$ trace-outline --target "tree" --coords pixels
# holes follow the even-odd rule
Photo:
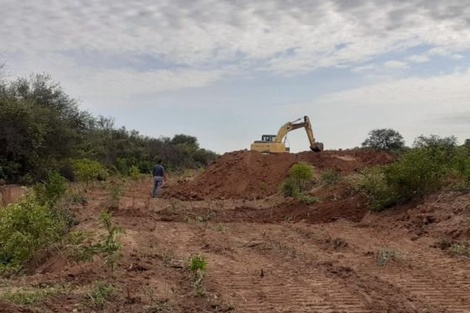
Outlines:
[[[402,135],[398,132],[392,129],[376,129],[369,132],[369,137],[362,143],[362,147],[373,148],[373,149],[389,151],[399,151],[405,147],[405,143]]]
[[[468,148],[470,148],[470,139],[466,139],[464,143],[464,146]]]
[[[421,135],[415,139],[413,146],[416,148],[433,148],[452,149],[456,147],[457,147],[457,138],[454,136],[445,137],[441,137],[436,135],[432,135],[428,136]]]
[[[417,149],[424,149],[429,151],[437,161],[441,163],[448,162],[454,158],[458,152],[457,145],[458,147],[456,136],[442,137],[436,135],[432,135],[428,136],[421,135],[415,139],[413,147]]]

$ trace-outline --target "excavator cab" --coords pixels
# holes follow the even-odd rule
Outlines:
[[[276,137],[276,135],[262,135],[261,143],[262,142],[274,142]]]

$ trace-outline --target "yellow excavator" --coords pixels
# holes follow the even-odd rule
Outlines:
[[[251,151],[258,151],[264,153],[278,153],[289,152],[289,148],[285,144],[284,139],[288,132],[300,128],[305,128],[310,144],[310,149],[315,152],[319,152],[323,151],[323,143],[316,142],[311,126],[310,120],[308,116],[304,116],[303,122],[298,122],[302,119],[300,118],[292,122],[288,122],[281,127],[276,135],[262,135],[261,140],[254,141],[251,145]]]

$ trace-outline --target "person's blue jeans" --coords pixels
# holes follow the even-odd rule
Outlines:
[[[163,184],[163,177],[159,176],[155,176],[154,178],[153,176],[154,181],[154,185],[152,193],[152,197],[155,198],[160,194],[161,188]]]

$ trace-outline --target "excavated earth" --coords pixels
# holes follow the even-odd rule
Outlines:
[[[353,173],[367,167],[389,163],[393,161],[393,157],[384,152],[360,150],[356,151],[326,151],[321,153],[305,152],[294,154],[287,153],[283,154],[266,154],[248,151],[240,151],[227,153],[208,167],[206,171],[191,181],[183,181],[168,190],[164,197],[186,200],[225,199],[231,198],[244,199],[263,198],[277,193],[280,185],[287,176],[290,168],[294,163],[305,162],[313,165],[315,169],[321,171],[326,169],[336,171],[344,175]]]
[[[120,238],[123,247],[116,268],[111,272],[99,257],[87,262],[76,263],[61,250],[55,250],[29,267],[26,276],[0,278],[0,312],[307,312],[330,313],[470,313],[470,259],[462,255],[449,254],[448,246],[470,241],[470,194],[465,191],[450,191],[438,193],[420,201],[378,213],[367,210],[367,199],[351,187],[349,178],[363,168],[392,162],[393,158],[383,153],[364,151],[330,151],[319,154],[309,153],[270,155],[241,151],[223,155],[202,173],[190,180],[171,179],[163,191],[164,198],[150,199],[151,179],[126,183],[126,190],[117,207],[112,210],[113,222],[125,231]],[[337,170],[344,179],[334,184],[317,184],[309,194],[321,201],[309,204],[281,197],[277,192],[290,167],[300,160],[314,165],[317,175],[326,170]],[[98,215],[109,203],[109,189],[97,185],[81,191],[87,201],[74,205],[73,212],[78,223],[72,230],[96,235],[103,232]],[[195,296],[187,263],[191,254],[201,254],[207,261],[207,269],[203,281],[203,296]],[[62,290],[29,304],[6,300],[1,295],[20,290],[50,290],[51,287]],[[91,289],[96,281],[114,287],[113,296],[97,308]]]

